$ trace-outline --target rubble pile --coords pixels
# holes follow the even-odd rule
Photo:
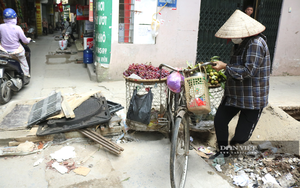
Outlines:
[[[219,157],[213,160],[212,164],[219,173],[226,176],[229,181],[234,185],[242,187],[260,187],[264,188],[269,187],[287,188],[300,186],[300,160],[298,155],[296,155],[285,153],[274,153],[274,150],[270,149],[263,151],[255,151],[257,152],[245,155],[237,154],[239,155],[233,155],[229,158]]]

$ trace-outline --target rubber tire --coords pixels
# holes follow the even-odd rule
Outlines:
[[[177,116],[175,123],[173,131],[171,146],[170,157],[170,175],[171,187],[174,188],[182,188],[184,187],[187,173],[188,165],[189,144],[190,135],[189,132],[189,127],[188,116],[186,112],[183,117],[184,118],[178,117]],[[182,169],[177,170],[176,161],[178,161],[179,157],[181,155]],[[182,141],[184,146],[183,146],[182,150],[179,154],[177,150],[178,148],[178,144],[181,140]],[[183,140],[179,139],[183,136]],[[179,128],[183,126],[185,128]],[[179,177],[177,177],[177,174],[179,174]]]
[[[168,136],[171,143],[172,139],[172,135],[173,133],[172,134],[174,124],[174,120],[173,109],[172,110],[174,102],[173,99],[174,101],[174,96],[169,89],[168,98],[168,105],[166,115],[167,113],[168,123]]]
[[[10,88],[6,86],[6,84],[8,80],[6,75],[3,75],[5,76],[1,79],[0,80],[0,104],[5,104],[9,102],[11,100],[12,96],[12,92],[13,92]]]

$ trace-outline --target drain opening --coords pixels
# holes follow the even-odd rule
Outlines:
[[[292,117],[298,121],[300,121],[300,106],[295,106],[297,107],[280,107],[280,108]]]

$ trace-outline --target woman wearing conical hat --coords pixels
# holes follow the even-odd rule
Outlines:
[[[226,39],[231,39],[234,44],[238,44],[238,48],[236,49],[231,57],[230,62],[217,61],[215,66],[213,68],[218,71],[224,68],[227,79],[223,97],[220,105],[217,111],[214,122],[219,152],[210,158],[213,159],[222,153],[226,158],[230,153],[233,145],[242,144],[249,140],[262,112],[263,108],[267,106],[268,102],[270,69],[270,56],[265,36],[261,33],[265,30],[265,26],[239,10],[236,10],[232,15],[218,31],[215,35],[216,37]],[[228,146],[228,125],[234,116],[238,114],[239,112],[239,119],[235,131],[235,133]]]

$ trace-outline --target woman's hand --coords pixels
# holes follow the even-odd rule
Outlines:
[[[31,38],[28,37],[27,39],[30,41],[31,41]]]
[[[213,63],[216,63],[216,65],[211,67],[217,71],[219,71],[223,69],[226,69],[227,64],[221,61],[216,61]]]

